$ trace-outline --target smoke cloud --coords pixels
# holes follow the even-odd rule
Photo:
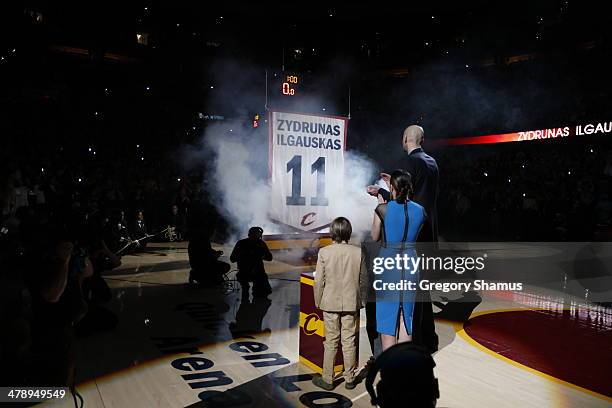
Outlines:
[[[250,226],[261,226],[267,233],[277,232],[278,228],[269,221],[267,214],[270,195],[270,187],[264,174],[267,168],[267,147],[260,143],[254,143],[240,130],[244,130],[237,122],[232,125],[228,124],[218,125],[208,130],[204,138],[206,148],[213,152],[213,161],[210,169],[211,183],[214,191],[218,193],[218,201],[213,202],[219,211],[228,221],[233,230],[243,236]],[[237,133],[230,137],[228,133]]]

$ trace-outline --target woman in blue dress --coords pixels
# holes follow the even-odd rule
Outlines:
[[[410,259],[417,257],[414,244],[426,219],[424,208],[420,205],[410,200],[412,189],[411,177],[409,173],[402,170],[397,170],[392,173],[390,180],[390,190],[393,200],[387,203],[379,204],[375,212],[371,233],[373,240],[382,242],[382,246],[378,256],[384,258],[390,258],[394,260],[392,269],[387,268],[375,278],[387,284],[412,282],[418,287],[419,275],[418,267],[413,269]],[[377,330],[381,335],[382,347],[384,351],[395,344],[412,340],[414,310],[416,290],[407,288],[400,290],[389,289],[376,291],[376,320]],[[399,266],[396,261],[398,254],[402,260]],[[404,254],[409,261],[404,263]]]

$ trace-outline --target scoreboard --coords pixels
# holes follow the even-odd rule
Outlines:
[[[350,85],[349,81],[336,73],[324,73],[288,71],[266,71],[266,108],[306,113],[350,116]]]
[[[272,102],[272,105],[277,105],[292,101],[306,95],[307,93],[307,88],[305,85],[308,81],[305,75],[299,73],[286,71],[284,72],[275,72],[269,77],[268,86],[268,93]]]
[[[295,96],[296,89],[298,89],[298,85],[300,81],[300,77],[297,75],[283,75],[280,81],[283,81],[281,87],[281,91],[283,95],[288,96]]]

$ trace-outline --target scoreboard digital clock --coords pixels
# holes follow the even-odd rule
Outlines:
[[[321,101],[326,99],[326,95],[327,89],[321,89],[316,86],[317,82],[313,80],[313,75],[309,72],[281,71],[267,72],[266,79],[266,107],[280,110],[291,111],[300,111],[305,108],[308,104],[314,100]]]
[[[348,79],[339,78],[336,74],[325,75],[321,73],[315,73],[306,70],[301,72],[285,70],[265,71],[266,86],[265,93],[265,108],[288,112],[296,112],[326,114],[340,114],[350,111],[350,95]]]
[[[281,87],[281,91],[283,95],[290,96],[294,96],[296,92],[296,89],[300,81],[300,77],[297,75],[293,75],[281,74],[284,76],[282,77],[283,81]]]
[[[304,80],[303,75],[297,73],[284,71],[274,73],[270,78],[268,88],[272,97],[280,97],[282,98],[298,96],[303,96],[304,92],[303,84]]]

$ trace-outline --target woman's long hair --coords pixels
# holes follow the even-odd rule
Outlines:
[[[399,169],[392,172],[390,180],[391,184],[396,192],[396,202],[400,204],[404,204],[412,197],[413,189],[412,185],[411,176],[409,172]]]

